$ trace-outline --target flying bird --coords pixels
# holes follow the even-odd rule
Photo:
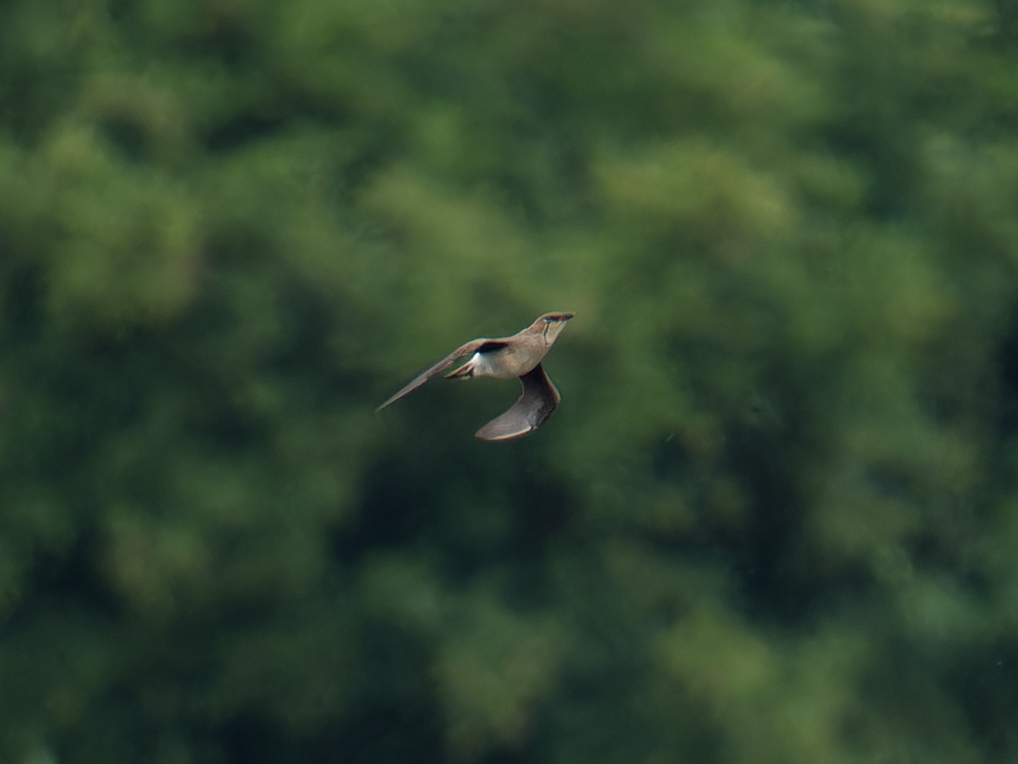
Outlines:
[[[469,361],[445,376],[453,379],[474,377],[519,378],[522,385],[522,393],[514,405],[474,433],[477,438],[488,441],[501,441],[521,437],[537,429],[553,412],[560,400],[560,395],[542,368],[541,361],[574,314],[556,312],[542,315],[529,326],[512,336],[494,339],[480,338],[466,343],[427,369],[378,407],[380,411],[421,386],[426,382],[468,356]]]

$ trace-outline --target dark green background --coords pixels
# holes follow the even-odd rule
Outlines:
[[[1018,758],[1018,6],[1011,0],[287,0],[6,0],[0,7],[0,760],[3,764],[304,762],[542,764],[967,764]],[[433,383],[378,415],[373,408],[426,365],[471,337],[507,335],[554,309],[577,313],[544,365],[564,395],[558,412],[536,435],[507,445],[476,442],[471,433],[516,398],[515,382]]]

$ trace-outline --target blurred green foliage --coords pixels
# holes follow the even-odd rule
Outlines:
[[[328,0],[80,0],[51,3],[8,0],[0,15],[0,762],[482,762],[723,763],[1012,762],[1018,754],[1018,134],[1018,13],[1008,0],[670,0]],[[433,384],[379,416],[372,408],[420,368],[467,338],[509,334],[550,309],[578,313],[546,364],[565,401],[541,433],[514,444],[482,445],[469,435],[517,394],[512,383]]]

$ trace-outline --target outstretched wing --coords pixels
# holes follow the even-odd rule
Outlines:
[[[494,341],[485,339],[477,339],[464,344],[435,364],[423,371],[410,382],[378,407],[375,411],[380,411],[421,386],[431,378],[441,373],[465,357],[470,356],[479,351],[487,344]]]
[[[553,412],[560,400],[560,395],[539,363],[528,373],[520,377],[523,391],[516,403],[506,411],[485,425],[474,434],[477,438],[488,441],[502,441],[520,437],[537,429]]]

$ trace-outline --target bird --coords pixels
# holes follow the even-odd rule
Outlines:
[[[474,433],[478,439],[489,441],[505,441],[521,437],[534,431],[546,421],[560,401],[560,394],[541,366],[544,357],[574,314],[565,312],[552,312],[540,316],[532,324],[513,335],[496,339],[482,338],[469,341],[421,373],[377,408],[378,412],[420,387],[426,382],[468,356],[470,360],[445,376],[452,379],[464,379],[473,377],[520,378],[523,392],[514,405]]]

